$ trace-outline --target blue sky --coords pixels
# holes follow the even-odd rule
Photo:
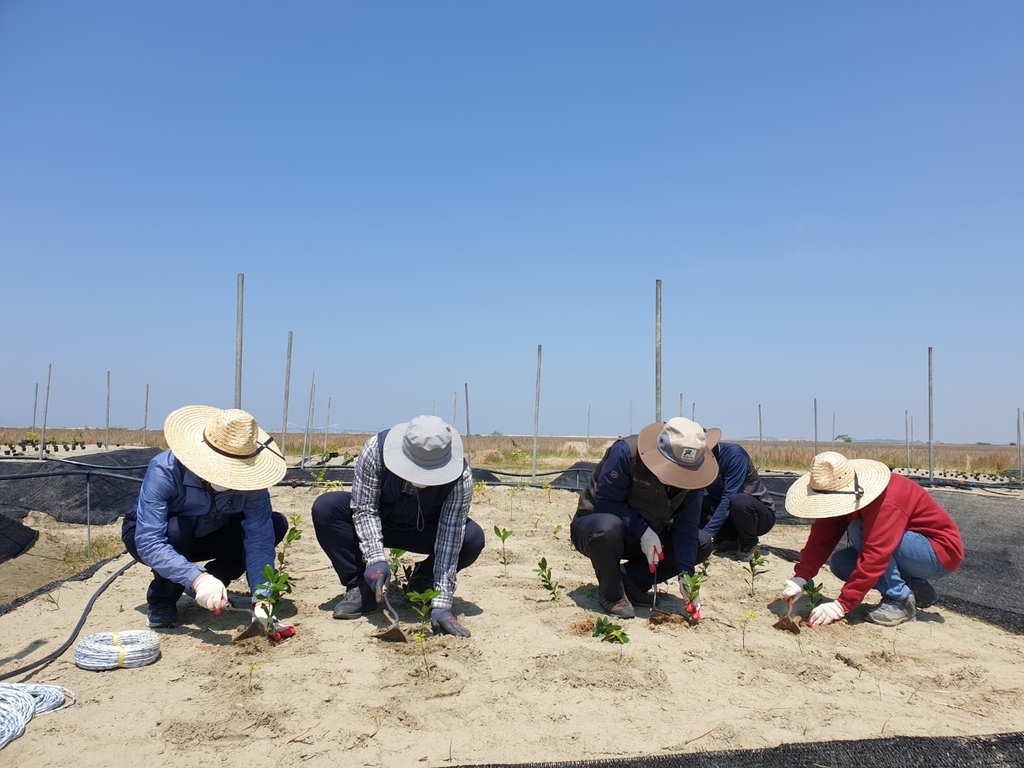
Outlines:
[[[935,349],[935,439],[947,442],[1012,442],[1024,378],[1021,348],[1024,221],[1024,7],[1018,2],[861,4],[781,3],[158,3],[0,1],[0,259],[4,284],[0,424],[29,425],[35,388],[53,363],[49,425],[103,426],[107,370],[112,378],[111,425],[141,427],[146,383],[150,384],[150,427],[181,404],[233,405],[236,274],[246,275],[243,403],[271,431],[280,429],[287,334],[294,331],[290,422],[304,424],[310,375],[317,372],[316,425],[324,424],[329,395],[334,428],[378,430],[433,408],[448,419],[455,390],[464,432],[463,387],[469,382],[473,433],[531,433],[538,343],[544,351],[540,431],[546,434],[584,434],[589,406],[593,434],[625,434],[632,400],[634,430],[654,419],[654,280],[663,280],[663,415],[678,414],[680,392],[701,423],[736,437],[756,435],[759,403],[766,435],[812,438],[812,401],[817,398],[821,439],[836,431],[862,438],[903,437],[905,410],[915,417],[915,437],[927,438],[927,347]]]

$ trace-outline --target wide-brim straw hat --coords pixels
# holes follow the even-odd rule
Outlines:
[[[815,519],[836,517],[851,514],[873,502],[886,488],[891,475],[889,468],[881,462],[865,459],[848,459],[840,453],[829,451],[816,455],[812,460],[810,472],[803,475],[791,486],[786,495],[785,508],[792,515],[800,518]]]
[[[164,424],[164,437],[173,454],[192,472],[208,482],[239,491],[261,490],[273,486],[283,478],[287,470],[286,463],[273,439],[258,426],[253,416],[243,410],[231,409],[223,410],[212,406],[192,405],[177,409],[168,416]]]
[[[661,482],[668,486],[690,490],[705,488],[717,479],[719,467],[712,451],[721,439],[721,430],[716,428],[706,430],[694,421],[681,417],[675,417],[664,423],[652,423],[642,429],[638,437],[638,448],[641,460]]]
[[[457,430],[439,417],[422,415],[407,422],[398,424],[391,428],[385,438],[383,450],[384,463],[387,469],[405,480],[419,485],[430,486],[443,485],[453,481],[462,474],[464,453],[461,438]]]

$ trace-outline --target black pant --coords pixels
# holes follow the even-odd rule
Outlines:
[[[678,575],[671,532],[663,532],[661,539],[665,558],[659,563],[655,574],[651,574],[647,558],[641,549],[639,539],[625,528],[621,518],[612,513],[593,513],[585,515],[575,515],[570,527],[571,538],[575,548],[591,560],[598,580],[600,594],[607,602],[617,602],[623,595],[621,563],[625,558],[625,572],[643,590],[649,589],[655,581],[661,583]],[[699,540],[695,563],[699,564],[707,560],[712,550],[710,538],[703,534]]]
[[[207,535],[196,538],[193,531],[198,518],[187,516],[176,516],[168,519],[167,538],[173,549],[192,562],[208,561],[206,570],[221,581],[226,588],[231,581],[243,575],[246,570],[246,556],[244,542],[244,531],[240,525],[245,514],[239,513],[231,517],[226,525]],[[185,590],[184,586],[163,577],[153,570],[153,578],[147,592],[147,602],[151,605],[176,603]],[[135,543],[136,520],[126,517],[122,526],[122,540],[131,556],[141,562]],[[284,515],[274,512],[272,518],[274,528],[275,546],[282,541],[288,529],[288,522]]]
[[[354,587],[363,584],[363,574],[366,566],[361,553],[352,515],[350,493],[338,491],[321,494],[313,503],[312,519],[318,542],[330,560],[343,586]],[[425,521],[422,531],[412,527],[398,527],[390,525],[385,513],[381,518],[383,546],[428,555],[418,567],[419,571],[433,576],[434,552],[439,520]],[[485,539],[482,528],[471,519],[467,519],[463,544],[458,556],[456,570],[462,570],[475,562],[484,547]]]
[[[767,533],[774,527],[776,520],[775,512],[770,510],[758,499],[750,494],[738,493],[731,498],[729,505],[729,517],[715,537],[717,541],[738,541],[740,549],[746,549],[756,545],[758,537]],[[702,506],[701,526],[706,525],[714,513],[719,503],[705,496]]]

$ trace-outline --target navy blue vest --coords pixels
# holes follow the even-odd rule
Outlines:
[[[403,479],[388,469],[383,458],[385,438],[390,430],[384,430],[377,435],[377,444],[378,458],[381,466],[379,511],[382,520],[386,520],[389,526],[401,528],[422,529],[425,524],[432,523],[439,519],[442,505],[456,484],[461,482],[461,475],[452,482],[439,486],[429,486],[419,489],[409,486],[409,493],[402,493]],[[463,460],[463,469],[467,466]]]

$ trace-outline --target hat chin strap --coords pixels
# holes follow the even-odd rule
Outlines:
[[[203,438],[203,442],[213,451],[225,457],[237,460],[246,460],[254,457],[265,449],[283,459],[283,455],[270,446],[274,438],[268,436],[267,440],[257,445],[256,450],[251,453],[243,455],[228,452],[218,447],[208,440],[204,432]]]
[[[813,489],[816,493],[823,494],[853,495],[859,500],[864,494],[864,490],[860,484],[856,472],[854,474],[854,490],[823,490]]]

